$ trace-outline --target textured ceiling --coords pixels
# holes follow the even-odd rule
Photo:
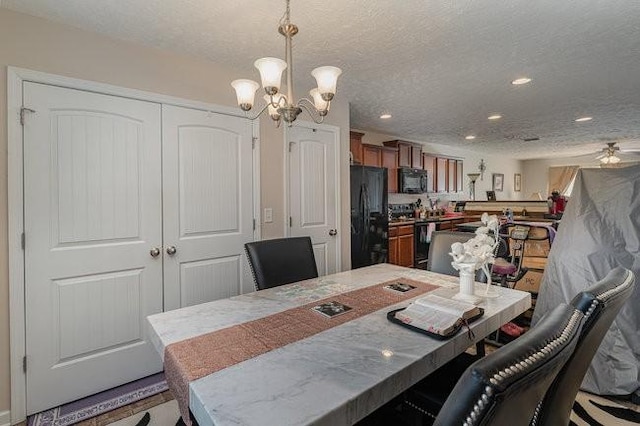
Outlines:
[[[295,73],[298,92],[310,90],[313,81],[308,71],[319,65],[336,65],[345,70],[338,87],[338,95],[351,101],[351,127],[422,141],[453,145],[483,152],[501,152],[520,159],[580,155],[601,150],[606,141],[619,141],[622,149],[640,149],[640,0],[454,0],[292,0],[292,21],[301,28],[294,40]],[[246,70],[240,77],[258,78],[252,62],[262,56],[283,56],[284,42],[275,29],[284,9],[284,0],[0,0],[2,7],[159,48],[180,51]],[[513,86],[509,82],[520,75],[534,79],[529,85]],[[595,117],[592,121],[577,124],[573,119],[586,115]],[[495,122],[486,118],[494,112],[504,116]],[[383,122],[378,116],[387,111],[394,117]],[[473,142],[463,140],[469,133],[477,136]],[[539,141],[523,142],[523,138],[540,137]]]

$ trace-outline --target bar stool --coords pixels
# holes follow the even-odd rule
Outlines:
[[[502,287],[511,287],[525,275],[529,268],[522,266],[522,262],[524,255],[525,243],[528,238],[529,227],[520,225],[503,225],[499,234],[501,244],[506,245],[506,250],[501,250],[500,246],[491,270],[492,278],[499,282]],[[511,241],[511,244],[507,241]]]

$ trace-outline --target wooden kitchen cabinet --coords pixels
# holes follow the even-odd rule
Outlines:
[[[350,149],[352,156],[354,164],[363,164],[363,153],[362,138],[364,135],[363,133],[352,131],[350,131]]]
[[[388,168],[388,193],[398,193],[398,149],[390,147],[383,147],[381,152],[382,158],[382,167]]]
[[[436,168],[436,157],[428,154],[422,154],[423,160],[423,168],[427,173],[427,192],[436,192],[436,178],[435,174]]]
[[[392,141],[387,141],[383,142],[384,146],[396,148],[398,149],[398,167],[403,167],[421,169],[422,167],[422,146],[416,143],[398,140],[394,140]]]
[[[418,145],[413,145],[411,149],[411,167],[415,169],[422,169],[423,165],[422,156],[422,147]]]
[[[448,167],[448,162],[446,158],[436,158],[436,192],[446,192],[448,188],[448,172],[447,165]]]
[[[456,159],[447,159],[447,171],[448,175],[447,180],[447,192],[456,192],[457,188],[457,184]]]
[[[388,235],[388,263],[394,264],[398,265],[398,226],[389,226]]]
[[[367,166],[382,167],[382,147],[376,145],[362,144],[363,154],[363,164]]]
[[[398,226],[390,226],[388,235],[389,235],[388,241],[389,247],[388,251],[389,255],[389,263],[407,267],[412,267],[414,262],[414,225],[400,225]]]

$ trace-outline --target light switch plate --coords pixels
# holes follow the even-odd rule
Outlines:
[[[264,211],[264,223],[269,223],[273,222],[273,212],[272,208],[265,208]]]

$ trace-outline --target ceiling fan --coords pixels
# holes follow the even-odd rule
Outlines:
[[[616,147],[616,142],[608,142],[607,147],[602,149],[602,153],[595,158],[598,159],[604,164],[614,164],[620,162],[621,160],[617,153],[627,153],[636,152],[640,153],[640,150],[621,150],[617,145]]]

